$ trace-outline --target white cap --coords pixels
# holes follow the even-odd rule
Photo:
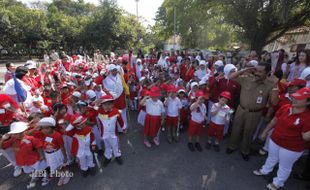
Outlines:
[[[37,65],[35,61],[31,60],[28,60],[25,65],[26,65],[28,69],[36,69],[37,68],[36,64]]]
[[[10,132],[9,130],[8,134],[16,134],[21,133],[27,130],[28,126],[28,124],[24,122],[13,122],[10,126]]]
[[[86,93],[86,95],[88,99],[92,99],[92,98],[96,97],[96,95],[95,91],[91,90],[88,90]]]
[[[255,67],[258,65],[258,61],[254,60],[251,60],[251,62],[250,60],[248,64]]]
[[[92,78],[88,78],[90,79],[84,81],[84,83],[86,86],[90,86],[91,82],[92,82]]]
[[[205,80],[201,80],[200,82],[199,80],[199,86],[202,85],[203,85],[207,84]]]
[[[199,65],[203,65],[206,66],[207,64],[205,60],[200,60],[199,63]]]
[[[183,92],[185,93],[186,91],[184,89],[180,89],[179,88],[178,93]]]
[[[33,96],[32,101],[33,102],[44,102],[43,98],[41,96],[37,97],[38,96]]]
[[[81,98],[81,93],[77,91],[74,91],[72,95],[73,96],[78,97],[76,98]]]
[[[138,80],[141,82],[147,78],[143,76],[144,77],[142,77]]]
[[[192,89],[194,86],[198,86],[200,85],[196,82],[192,82],[190,86],[191,86]]]
[[[117,66],[114,64],[109,64],[107,67],[108,72],[109,71],[113,71],[111,70],[117,69]]]
[[[221,67],[219,66],[224,66],[224,64],[222,60],[218,60],[213,64],[215,65]]]
[[[52,126],[52,127],[56,126],[56,122],[54,118],[50,117],[45,117],[41,119],[37,124],[39,126]]]
[[[137,59],[136,63],[137,62],[138,64],[138,62],[142,63],[142,60],[141,59]]]

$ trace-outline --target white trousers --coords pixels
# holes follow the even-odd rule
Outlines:
[[[78,157],[80,169],[84,171],[86,171],[90,168],[96,167],[95,166],[93,158],[93,155],[92,154],[90,155],[84,155],[80,157]]]
[[[102,141],[101,132],[97,125],[94,125],[92,128],[92,130],[94,134],[97,148],[100,150],[102,150]]]
[[[277,172],[277,176],[273,179],[273,184],[277,186],[278,187],[283,187],[286,181],[290,175],[292,168],[295,162],[300,158],[304,151],[300,152],[296,152],[288,150],[278,145],[270,139],[269,146],[268,156],[265,163],[262,167],[260,171],[261,173],[265,174],[269,174],[273,169],[276,164],[279,163],[279,167]]]
[[[268,152],[270,140],[271,140],[271,135],[274,129],[273,129],[269,131],[266,138],[264,146],[263,145],[263,150],[267,151]]]
[[[73,159],[73,157],[71,153],[72,141],[72,137],[66,135],[62,135],[64,143],[64,147],[66,151],[68,162],[71,163]]]
[[[103,139],[104,140],[105,148],[105,152],[104,154],[107,159],[111,159],[112,157],[112,152],[114,156],[117,157],[121,156],[121,151],[120,153],[118,139],[117,137],[112,138],[114,137],[111,137]]]

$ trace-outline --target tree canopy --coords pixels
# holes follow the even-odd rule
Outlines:
[[[135,16],[130,14],[119,8],[114,0],[101,0],[98,6],[80,0],[76,1],[72,0],[54,0],[50,3],[34,2],[29,7],[15,0],[2,0],[0,3],[0,45],[10,50],[19,49],[42,49],[61,48],[68,51],[78,51],[82,45],[83,48],[92,49],[99,48],[103,50],[112,50],[118,48],[125,49],[131,47],[142,47],[141,39],[146,34],[146,30],[138,21]]]
[[[238,42],[242,42],[248,44],[251,49],[259,51],[267,44],[275,40],[289,30],[304,25],[310,18],[310,0],[207,0],[166,0],[158,10],[156,17],[156,21],[157,28],[160,28],[158,35],[165,39],[167,39],[173,35],[173,16],[175,7],[177,15],[176,17],[177,33],[181,35],[182,39],[182,46],[189,48],[217,48],[226,49],[231,43]]]

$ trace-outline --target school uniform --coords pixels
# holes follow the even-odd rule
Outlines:
[[[227,122],[229,115],[230,107],[227,105],[222,106],[215,116],[211,116],[211,121],[208,128],[207,133],[209,137],[214,137],[218,140],[220,141],[223,140],[224,132],[224,126]],[[212,112],[216,111],[218,106],[220,106],[219,103],[215,103],[212,107],[210,112]]]
[[[161,126],[161,116],[165,111],[165,109],[163,103],[159,100],[158,99],[155,103],[152,99],[147,99],[144,103],[145,108],[146,106],[146,115],[144,125],[144,135],[150,137],[154,138],[157,134]]]
[[[4,141],[1,148],[5,150],[6,149],[12,147],[13,150],[15,154],[16,165],[22,167],[23,171],[26,173],[30,173],[34,171],[35,170],[43,170],[47,167],[46,162],[39,157],[37,150],[44,147],[41,141],[32,136],[24,136],[21,140],[14,137],[12,137],[8,140]]]
[[[179,114],[181,107],[182,109],[182,104],[179,98],[177,97],[173,99],[170,97],[168,97],[167,104],[167,110],[166,125],[169,127],[176,127],[178,126],[179,118]]]
[[[205,104],[201,104],[196,110],[191,111],[191,118],[189,123],[188,134],[190,136],[201,136],[202,132],[202,129],[204,125],[205,117],[205,116],[207,112]]]
[[[72,144],[72,155],[73,155],[78,159],[80,168],[81,170],[86,171],[90,168],[96,167],[95,166],[93,159],[93,155],[91,151],[91,147],[96,145],[95,137],[92,131],[92,128],[88,126],[85,126],[81,129],[75,129],[74,132]]]
[[[118,135],[117,137],[118,130],[117,125],[118,123],[123,130],[125,129],[125,125],[121,116],[121,114],[119,110],[115,108],[114,107],[111,111],[107,112],[103,110],[98,111],[99,113],[97,117],[97,122],[101,132],[101,136],[104,142],[105,146],[105,152],[104,154],[107,159],[111,159],[112,157],[112,153],[113,153],[115,157],[120,157],[121,155],[119,148]]]

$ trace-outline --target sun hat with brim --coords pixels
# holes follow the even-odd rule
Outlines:
[[[101,103],[104,103],[112,101],[114,101],[114,99],[112,95],[108,94],[104,95],[99,99],[100,104]]]
[[[310,98],[310,89],[309,87],[305,87],[301,89],[291,95],[294,99],[298,100],[302,100]]]
[[[13,122],[10,126],[10,132],[9,130],[8,134],[18,134],[23,132],[27,130],[28,128],[28,124],[24,122]]]
[[[307,83],[305,80],[296,78],[288,84],[288,87],[293,86],[300,86],[305,87]]]
[[[56,126],[56,122],[54,118],[50,117],[45,117],[41,119],[37,124],[38,126],[43,127],[54,127]]]
[[[196,95],[197,99],[199,97],[204,97],[202,98],[208,99],[208,98],[203,91],[199,90],[200,91],[197,91],[195,95]]]
[[[158,97],[162,96],[161,95],[159,92],[155,92],[151,91],[150,93],[149,91],[149,96],[153,98]]]
[[[229,100],[231,100],[231,93],[227,91],[223,91],[220,95],[220,96],[225,98]]]

